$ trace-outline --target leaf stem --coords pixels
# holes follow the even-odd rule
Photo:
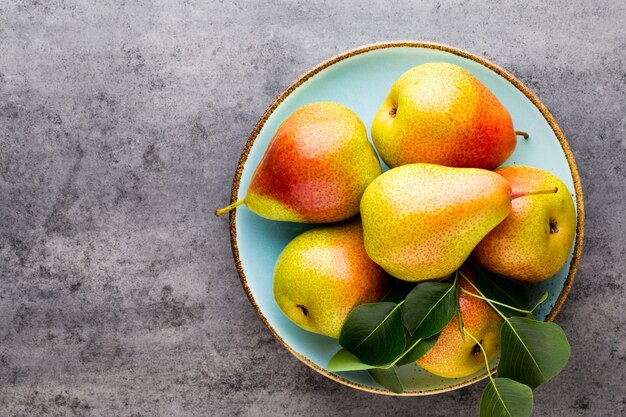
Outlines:
[[[489,368],[489,363],[488,358],[483,348],[481,343],[469,332],[465,330],[468,335],[477,343],[482,353],[485,360],[487,372],[489,378],[494,390],[503,406],[508,416],[512,417],[512,415],[505,403],[492,375]]]
[[[456,288],[457,294],[457,314],[459,329],[463,342],[465,341],[464,328],[464,324],[462,316],[462,313],[459,304],[459,291],[462,290],[461,285],[460,287],[460,282],[458,279],[459,270],[458,269],[455,273],[455,279],[454,284]]]
[[[493,384],[493,378],[490,371],[489,362],[488,358],[484,349],[482,345],[479,340],[474,337],[467,329],[464,329],[464,331],[479,347],[482,353],[485,360],[485,366],[488,372],[488,376]]]
[[[532,313],[533,310],[525,310],[517,308],[514,307],[494,300],[489,299],[486,297],[472,293],[462,288],[461,287],[461,291],[466,294],[473,297],[481,299],[486,301],[490,301],[495,304],[498,305],[509,308],[509,309],[522,313]]]

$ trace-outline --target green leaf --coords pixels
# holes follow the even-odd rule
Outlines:
[[[372,377],[378,384],[392,392],[397,394],[401,394],[404,390],[402,385],[398,377],[396,371],[394,367],[387,369],[373,369],[367,370]]]
[[[547,323],[521,317],[513,317],[503,324],[501,331],[501,356],[497,371],[499,376],[513,379],[529,386],[534,389],[558,374],[565,367],[570,355],[570,346],[565,334],[561,327],[554,323]]]
[[[401,309],[401,304],[382,302],[383,303],[363,304],[353,309],[347,318],[341,330],[339,340],[340,345],[349,351],[361,361],[370,365],[379,366],[390,363],[403,353],[406,345],[406,339],[403,327]]]
[[[379,366],[370,365],[362,362],[354,355],[345,349],[340,349],[329,361],[327,369],[332,372],[339,372],[365,370],[381,367],[381,368],[392,367],[391,363]],[[401,354],[400,358],[396,360],[394,364],[398,366],[413,363],[421,357],[434,346],[439,336],[439,334],[424,340],[420,339],[414,339],[407,335],[407,345],[404,352]]]
[[[399,280],[396,280],[394,288],[386,294],[382,301],[383,302],[388,302],[399,303],[405,300],[406,297],[415,286],[417,284]]]
[[[528,308],[530,297],[530,288],[526,285],[503,276],[487,272],[476,266],[475,271],[475,280],[478,287],[485,297],[498,302],[523,310]],[[522,313],[496,304],[494,306],[503,314],[509,316],[516,316]]]
[[[533,407],[533,394],[531,389],[527,386],[511,379],[498,377],[493,379],[484,389],[480,404],[480,417],[530,417]]]
[[[396,366],[400,366],[413,363],[416,361],[429,351],[435,344],[439,337],[439,333],[429,338],[420,340],[418,344],[412,348],[402,356],[402,358],[396,362]],[[410,337],[408,345],[410,347],[416,340]]]
[[[418,285],[410,292],[406,299],[402,312],[403,319],[405,327],[414,338],[428,338],[438,333],[451,321],[458,309],[458,298],[456,295],[455,286],[450,284],[431,282],[426,282]]]
[[[361,370],[365,370],[375,368],[375,366],[366,364],[362,362],[355,356],[346,350],[341,348],[329,361],[327,369],[332,372],[354,371]]]

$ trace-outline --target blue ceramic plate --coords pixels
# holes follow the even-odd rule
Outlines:
[[[298,79],[271,104],[254,129],[242,153],[232,188],[232,202],[244,197],[252,175],[275,131],[281,122],[302,105],[317,101],[333,101],[343,104],[357,113],[369,129],[375,113],[383,101],[394,81],[404,72],[414,66],[430,62],[447,62],[462,66],[476,77],[494,93],[511,114],[515,128],[529,133],[529,140],[519,139],[515,152],[504,165],[518,164],[535,166],[550,171],[564,181],[575,198],[578,214],[577,238],[568,262],[553,278],[535,286],[534,293],[536,297],[548,290],[551,298],[535,312],[538,319],[552,320],[562,304],[573,281],[582,245],[583,225],[583,206],[581,185],[574,160],[564,136],[548,111],[526,86],[507,72],[486,60],[457,49],[441,45],[412,42],[395,42],[367,46],[346,52],[315,67]],[[302,330],[283,315],[272,296],[272,279],[275,262],[280,253],[290,240],[311,226],[265,220],[242,206],[229,214],[233,252],[242,283],[255,309],[278,340],[299,359],[315,370],[334,380],[358,389],[383,394],[391,394],[376,385],[366,372],[332,373],[326,370],[327,362],[339,347],[337,341]],[[485,370],[466,378],[448,379],[435,376],[414,365],[400,367],[399,376],[405,388],[405,395],[424,395],[456,389],[486,377]]]

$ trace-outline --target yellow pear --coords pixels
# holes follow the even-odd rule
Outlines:
[[[458,269],[481,239],[510,213],[511,205],[511,189],[508,182],[502,176],[487,170],[468,168],[454,168],[428,164],[411,164],[392,169],[378,177],[368,186],[361,201],[361,214],[364,231],[365,247],[370,258],[395,277],[408,281],[421,281],[445,277]]]
[[[473,257],[478,264],[491,271],[525,282],[532,283],[544,280],[554,275],[562,268],[568,257],[574,240],[576,228],[576,214],[573,200],[566,186],[559,178],[548,172],[537,168],[525,166],[509,166],[495,171],[511,183],[513,195],[522,194],[513,200],[511,214],[485,237],[473,251]],[[525,190],[542,189],[557,188],[558,192],[551,194],[523,196]]]
[[[462,336],[457,315],[452,320],[442,331],[435,345],[423,356],[416,362],[419,366],[436,375],[448,378],[459,378],[471,375],[485,366],[485,361],[479,345],[468,335]],[[498,354],[500,350],[500,329],[503,321],[499,314],[484,301],[461,292],[459,296],[459,309],[465,330],[478,340],[484,349],[489,361],[493,360]],[[461,286],[465,290],[475,294],[475,290],[464,280],[459,277]],[[473,273],[470,268],[463,266],[460,271],[469,279],[473,280]]]
[[[359,304],[379,302],[391,288],[391,281],[384,271],[370,259],[364,249],[361,221],[357,219],[342,224],[317,228],[304,232],[289,243],[280,255],[276,264],[274,273],[273,290],[276,302],[286,316],[296,324],[306,330],[335,338],[339,337],[341,328],[350,311]]]

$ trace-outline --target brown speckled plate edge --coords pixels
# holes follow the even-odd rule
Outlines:
[[[440,44],[414,41],[393,41],[362,46],[342,53],[323,62],[306,72],[296,80],[273,101],[256,124],[243,149],[235,173],[231,194],[231,203],[236,202],[243,169],[254,141],[269,117],[285,98],[303,83],[316,74],[338,62],[356,55],[379,49],[403,47],[414,48],[426,48],[444,51],[472,60],[488,68],[510,82],[530,100],[542,114],[551,127],[560,143],[569,165],[574,184],[577,206],[577,224],[575,246],[570,268],[561,292],[545,321],[553,321],[560,310],[572,286],[579,263],[584,235],[584,208],[582,186],[573,155],[566,139],[552,115],[532,91],[510,73],[489,61],[463,50]],[[243,287],[251,303],[265,324],[279,342],[298,359],[319,373],[337,382],[359,390],[379,394],[394,396],[398,395],[385,390],[356,383],[334,374],[320,367],[287,345],[270,324],[258,306],[249,288],[241,263],[237,241],[236,222],[236,209],[229,214],[231,244],[235,263]],[[401,396],[412,396],[436,394],[454,390],[470,385],[487,377],[487,372],[469,380],[443,388],[429,390],[405,391]]]

